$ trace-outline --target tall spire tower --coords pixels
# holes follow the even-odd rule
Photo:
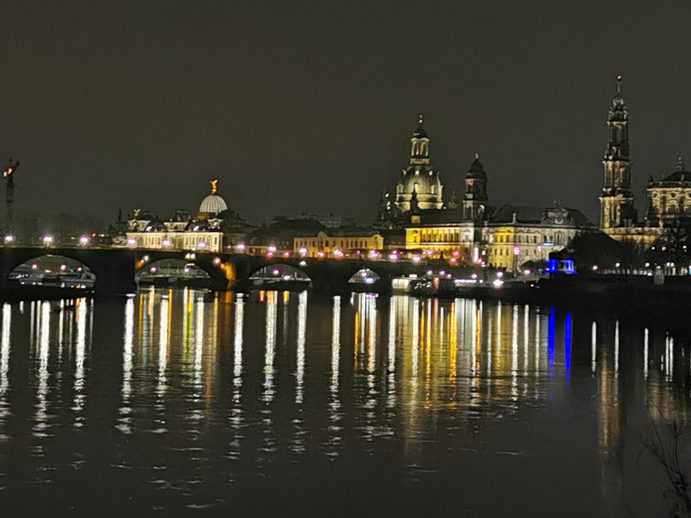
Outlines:
[[[487,191],[487,175],[479,158],[479,154],[475,153],[474,160],[465,176],[464,181],[465,187],[463,199],[463,218],[471,220],[478,220],[484,213],[488,198]]]
[[[629,128],[628,111],[622,93],[622,78],[620,74],[617,78],[617,87],[616,92],[611,102],[607,120],[607,124],[609,132],[609,140],[603,159],[603,166],[604,178],[602,192],[599,198],[601,207],[600,222],[600,228],[604,230],[634,225],[635,213],[633,204],[634,200],[631,191],[631,168],[629,150]]]

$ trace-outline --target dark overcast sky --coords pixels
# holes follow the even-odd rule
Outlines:
[[[691,61],[688,56],[691,3],[635,2],[405,2],[195,1],[71,2],[2,2],[2,117],[0,153],[21,158],[16,205],[31,209],[62,210],[114,217],[118,208],[148,207],[164,216],[178,208],[195,209],[214,175],[221,179],[221,190],[231,206],[252,220],[305,210],[351,215],[366,222],[373,217],[380,191],[392,187],[407,158],[408,138],[419,110],[425,113],[433,157],[448,190],[458,187],[475,151],[479,152],[488,172],[491,202],[545,205],[557,200],[595,217],[606,133],[604,121],[617,72],[624,75],[624,92],[630,108],[634,183],[639,208],[646,177],[672,167],[679,150],[691,155]]]

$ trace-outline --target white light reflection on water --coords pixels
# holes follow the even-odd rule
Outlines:
[[[264,388],[263,401],[268,404],[273,400],[274,394],[274,364],[276,337],[277,313],[277,293],[273,291],[266,292],[266,318],[265,341],[264,374]]]
[[[591,369],[594,374],[596,372],[597,360],[597,323],[593,320],[591,328]]]
[[[12,310],[11,305],[4,303],[2,307],[2,333],[0,341],[0,397],[4,396],[8,389],[9,383],[8,372],[9,374],[10,347]]]
[[[133,296],[128,296],[125,306],[124,315],[123,346],[123,352],[122,363],[123,367],[121,395],[122,399],[116,426],[122,433],[132,433],[132,427],[131,415],[132,411],[130,398],[132,394],[132,381],[133,361],[134,355],[133,346],[135,326],[134,322],[135,306],[135,302]]]
[[[341,418],[341,404],[339,394],[340,350],[340,337],[341,331],[340,327],[341,315],[341,297],[336,295],[333,299],[332,320],[331,345],[331,372],[329,388],[330,399],[329,402],[329,411],[328,440],[326,448],[327,454],[330,458],[334,458],[338,455],[338,451],[342,441],[341,437],[342,427],[340,424]]]
[[[649,332],[648,328],[644,328],[644,351],[643,366],[644,378],[646,379],[648,378],[649,356]]]
[[[78,428],[84,426],[85,418],[82,414],[83,409],[86,402],[87,394],[85,379],[86,332],[87,318],[87,299],[77,299],[75,303],[76,307],[76,325],[77,329],[75,347],[75,369],[73,390],[74,392],[73,402],[74,420],[74,426]]]
[[[296,387],[295,402],[299,404],[303,403],[303,391],[305,367],[305,348],[307,317],[307,290],[300,292],[298,299],[298,322],[297,337],[296,360]]]
[[[38,352],[39,363],[37,376],[38,380],[37,385],[37,399],[33,430],[34,436],[43,437],[47,436],[45,432],[48,426],[47,419],[47,398],[49,373],[48,368],[48,364],[50,347],[51,313],[51,306],[50,302],[45,301],[40,304],[40,309],[38,327],[38,332],[39,338],[38,342],[39,354]]]
[[[166,295],[161,297],[160,305],[159,328],[158,368],[158,371],[156,392],[159,399],[165,397],[166,387],[166,371],[168,359],[169,331],[169,301]]]
[[[388,408],[394,408],[396,404],[396,330],[398,313],[401,309],[403,296],[393,296],[389,302],[389,309],[388,322],[389,326],[388,333],[387,364],[387,404]]]
[[[295,392],[295,404],[297,405],[296,414],[292,422],[293,428],[293,437],[291,443],[291,451],[296,454],[303,454],[306,448],[306,433],[304,429],[304,419],[302,406],[306,356],[305,351],[306,330],[307,322],[307,290],[300,292],[298,299],[298,311],[296,355]]]
[[[235,433],[229,445],[228,457],[232,460],[238,459],[241,451],[241,440],[244,436],[242,432],[243,424],[242,392],[243,354],[244,313],[245,307],[244,293],[236,294],[233,339],[233,381],[232,404],[229,418],[230,426]]]

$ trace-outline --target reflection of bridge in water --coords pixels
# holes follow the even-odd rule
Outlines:
[[[255,256],[250,255],[164,250],[22,247],[4,247],[0,253],[0,290],[6,290],[12,286],[9,276],[14,269],[26,262],[48,255],[55,255],[78,261],[88,268],[96,277],[95,290],[97,294],[106,295],[129,293],[136,291],[136,275],[160,261],[177,260],[193,265],[208,274],[210,287],[217,290],[233,289],[239,291],[249,290],[252,286],[251,277],[266,267],[284,265],[304,274],[313,290],[328,293],[345,293],[351,291],[353,285],[351,279],[363,270],[368,271],[368,291],[383,292],[390,290],[392,279],[398,276],[413,274],[422,275],[430,268],[442,268],[450,272],[462,272],[469,269],[450,266],[446,262],[430,263],[417,263],[401,260],[394,261],[378,260],[291,258]]]

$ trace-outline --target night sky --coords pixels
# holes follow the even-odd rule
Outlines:
[[[680,150],[691,158],[691,62],[688,51],[691,2],[679,2],[646,7],[629,2],[402,2],[209,2],[197,1],[71,2],[2,2],[2,121],[0,155],[17,157],[23,162],[16,179],[18,209],[86,213],[113,220],[119,208],[144,207],[166,216],[178,207],[195,211],[212,175],[221,178],[221,192],[232,207],[254,222],[271,216],[305,211],[353,216],[364,223],[373,220],[381,190],[392,189],[401,168],[407,164],[408,140],[418,112],[424,111],[434,164],[440,168],[447,191],[458,189],[476,150],[488,170],[490,203],[549,205],[553,200],[582,210],[596,221],[602,158],[607,136],[604,124],[617,73],[624,75],[624,92],[630,111],[634,186],[639,210],[647,176],[671,169]]]

